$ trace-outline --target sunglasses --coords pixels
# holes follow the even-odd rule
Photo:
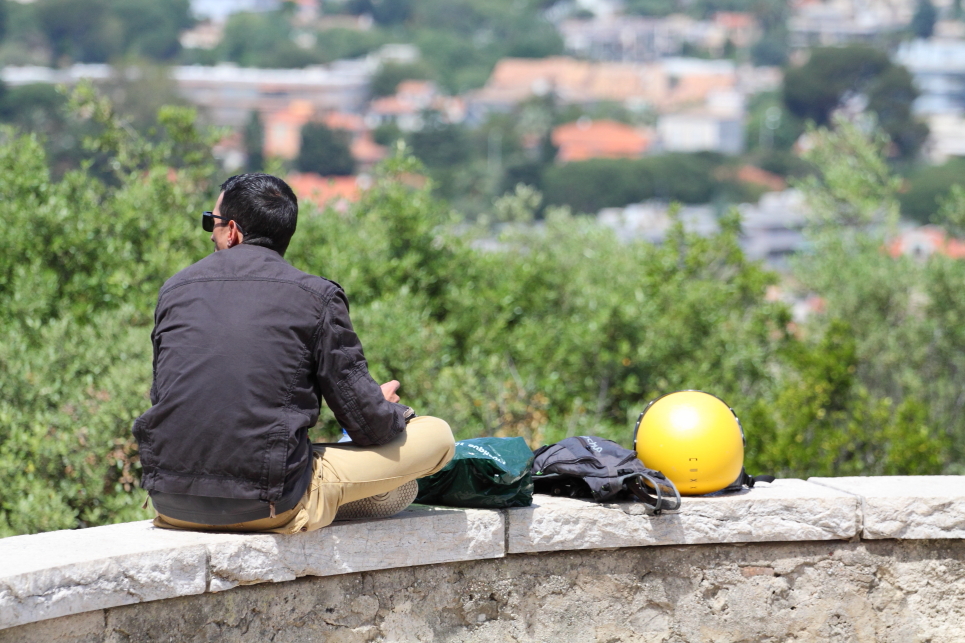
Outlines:
[[[231,219],[221,216],[215,215],[210,211],[202,211],[202,229],[206,232],[212,232],[215,225],[215,219],[219,219],[226,222],[230,221]],[[238,229],[242,236],[245,234],[240,225],[235,222]]]

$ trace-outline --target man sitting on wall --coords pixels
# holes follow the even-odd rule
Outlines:
[[[134,422],[143,470],[142,483],[157,510],[156,527],[292,533],[323,528],[336,518],[390,515],[409,505],[418,490],[414,479],[439,471],[454,455],[454,439],[446,421],[419,415],[399,402],[397,380],[379,386],[370,376],[360,342],[352,327],[346,295],[337,283],[301,272],[282,259],[297,225],[297,199],[286,182],[266,174],[243,174],[225,181],[213,211],[203,213],[202,224],[214,243],[215,252],[171,277],[160,290],[155,314],[152,407]],[[317,422],[322,396],[353,442],[312,446],[307,431]]]

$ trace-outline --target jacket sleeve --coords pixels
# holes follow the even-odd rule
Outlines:
[[[343,291],[338,290],[324,312],[315,347],[315,362],[318,368],[317,379],[322,394],[341,426],[345,428],[353,442],[362,446],[380,445],[389,442],[405,429],[404,406],[387,401],[378,385],[369,373],[360,342],[353,329],[348,313],[348,303]]]
[[[159,398],[157,390],[157,373],[158,355],[159,341],[157,337],[157,321],[160,308],[160,299],[155,310],[155,324],[151,332],[152,350],[153,355],[152,362],[152,383],[150,391],[150,398],[152,406],[158,404]]]

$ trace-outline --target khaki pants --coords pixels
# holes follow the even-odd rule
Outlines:
[[[289,534],[318,529],[329,525],[333,520],[340,505],[390,491],[412,480],[436,473],[452,458],[455,450],[454,439],[449,426],[445,421],[432,417],[420,416],[410,420],[405,431],[391,442],[377,447],[361,447],[349,445],[331,444],[316,448],[313,458],[313,476],[308,490],[295,507],[274,517],[227,525],[208,525],[193,523],[159,515],[154,520],[155,526],[164,528],[221,531],[266,532]]]

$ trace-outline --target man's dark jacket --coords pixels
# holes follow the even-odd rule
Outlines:
[[[349,320],[346,296],[336,283],[296,270],[272,249],[246,244],[212,254],[171,277],[159,291],[153,335],[154,379],[151,391],[152,407],[134,422],[143,470],[142,482],[161,514],[191,522],[225,524],[268,517],[270,505],[279,513],[295,506],[311,480],[312,449],[307,432],[317,422],[322,396],[356,445],[385,444],[405,429],[404,406],[386,401],[378,384],[370,377],[361,346]]]

